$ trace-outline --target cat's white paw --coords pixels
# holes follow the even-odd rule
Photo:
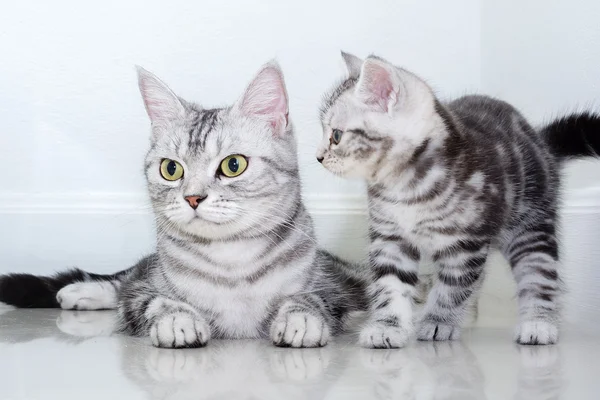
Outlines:
[[[196,348],[205,346],[210,338],[210,328],[207,322],[199,316],[186,312],[175,312],[166,314],[158,317],[152,325],[150,329],[150,335],[153,346],[162,348]]]
[[[361,331],[359,337],[359,343],[362,347],[380,349],[401,348],[407,346],[412,334],[412,325],[406,326],[399,324],[391,324],[384,321],[374,321],[367,324]]]
[[[117,296],[115,287],[109,282],[81,282],[67,285],[58,292],[56,298],[61,308],[67,310],[92,310],[115,309],[117,305]]]
[[[558,343],[558,327],[553,323],[545,321],[522,321],[517,327],[515,331],[514,338],[517,343],[525,345],[545,345]]]
[[[274,345],[281,347],[291,347],[300,348],[325,346],[328,342],[330,337],[330,332],[327,323],[321,318],[307,312],[288,312],[280,315],[274,320],[271,326],[271,338]]]
[[[430,320],[424,319],[419,324],[417,330],[417,339],[424,341],[437,341],[456,340],[460,338],[461,328],[453,325],[435,322]]]

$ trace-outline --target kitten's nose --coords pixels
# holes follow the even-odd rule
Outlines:
[[[317,157],[317,161],[320,163],[322,163],[324,159],[324,157]]]
[[[184,196],[184,198],[194,210],[197,209],[198,205],[208,196],[204,196],[193,195],[189,196]]]

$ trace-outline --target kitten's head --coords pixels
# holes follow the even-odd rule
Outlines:
[[[160,230],[173,229],[207,239],[220,239],[258,234],[282,223],[299,200],[299,184],[295,138],[288,117],[288,99],[282,73],[277,63],[269,63],[262,68],[233,107],[210,109],[182,100],[154,75],[142,68],[138,68],[139,86],[152,126],[151,146],[145,161],[145,170],[150,196]]]
[[[321,113],[321,119],[323,130],[323,139],[317,151],[317,159],[329,170],[338,176],[361,178],[371,182],[378,182],[392,174],[403,170],[409,165],[413,155],[425,146],[431,133],[432,115],[435,115],[435,98],[429,87],[420,79],[409,72],[399,68],[378,57],[370,56],[364,61],[350,54],[342,53],[349,76],[324,97]]]

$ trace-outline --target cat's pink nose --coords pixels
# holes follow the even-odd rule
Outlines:
[[[191,196],[184,196],[184,198],[189,204],[193,209],[197,209],[198,205],[208,196],[201,196],[193,195]]]

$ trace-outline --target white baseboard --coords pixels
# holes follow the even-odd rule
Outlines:
[[[34,194],[26,193],[0,193],[0,214],[124,214],[151,214],[151,208],[146,193],[81,193],[59,194],[38,193]],[[307,207],[313,215],[364,215],[366,211],[366,196],[330,194],[326,195],[310,194],[303,198]]]
[[[151,214],[151,208],[146,193],[101,193],[72,193],[66,194],[44,193],[0,193],[0,214],[124,214]],[[323,194],[309,194],[304,196],[305,205],[313,215],[365,215],[367,203],[365,195]],[[600,212],[600,187],[593,187],[567,193],[563,200],[563,213],[595,213]]]

